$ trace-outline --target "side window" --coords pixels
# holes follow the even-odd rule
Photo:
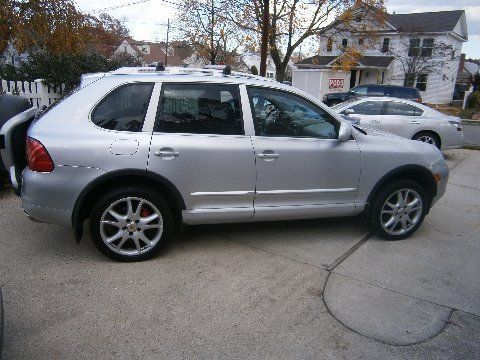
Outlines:
[[[238,87],[233,85],[211,84],[172,84],[164,83],[154,131],[160,132],[175,133],[212,134],[235,135],[244,134]]]
[[[368,95],[371,96],[384,96],[385,94],[385,88],[380,86],[372,86],[368,87]]]
[[[367,87],[365,86],[357,86],[353,88],[350,90],[355,92],[355,94],[360,95],[366,96],[367,94]]]
[[[360,103],[349,108],[353,110],[354,110],[354,114],[369,115],[381,115],[384,102],[382,101],[367,101]]]
[[[423,114],[423,110],[409,104],[398,102],[389,102],[387,108],[386,115],[392,115],[413,116],[420,116]]]
[[[311,137],[323,139],[334,139],[338,137],[338,131],[340,124],[330,115],[319,107],[296,95],[286,92],[269,89],[252,87],[248,87],[248,92],[254,120],[255,132],[256,136],[265,136]]]
[[[153,84],[137,83],[119,87],[106,96],[102,101],[94,110],[91,117],[93,123],[100,127],[110,130],[138,132],[142,130],[153,87]]]

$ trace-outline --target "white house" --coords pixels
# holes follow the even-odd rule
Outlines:
[[[14,66],[17,67],[23,63],[28,62],[29,58],[29,54],[25,52],[26,53],[19,53],[13,45],[9,43],[6,48],[4,52],[0,58],[0,64],[3,65],[9,64]]]
[[[319,38],[319,55],[308,58],[296,63],[297,68],[293,73],[293,85],[321,99],[326,92],[345,91],[359,84],[386,84],[417,87],[425,103],[444,104],[452,102],[463,42],[467,41],[467,30],[464,10],[401,14],[387,14],[384,22],[379,21],[366,9],[357,9],[362,16],[357,19],[348,28],[334,25]],[[353,49],[361,54],[350,71],[336,71],[343,55]]]

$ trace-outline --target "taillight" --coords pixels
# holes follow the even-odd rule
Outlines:
[[[54,164],[47,150],[42,143],[35,139],[27,137],[26,142],[26,149],[27,161],[29,169],[33,171],[40,172],[52,172],[54,168]]]

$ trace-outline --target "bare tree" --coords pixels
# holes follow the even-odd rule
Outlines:
[[[268,43],[271,56],[276,68],[276,76],[278,81],[283,81],[291,57],[294,51],[307,39],[320,34],[341,24],[349,24],[354,20],[362,18],[365,14],[369,13],[369,9],[383,9],[383,0],[365,0],[361,2],[363,11],[357,11],[360,7],[355,0],[273,0],[270,5]],[[246,31],[252,33],[254,38],[258,38],[258,34],[262,33],[262,21],[265,2],[271,0],[240,0],[235,2],[236,11],[226,12],[225,16],[232,22]],[[223,0],[225,2],[232,3],[232,1]],[[332,24],[332,18],[336,19]]]
[[[402,80],[405,86],[414,86],[416,80],[427,74],[440,72],[456,57],[460,55],[455,53],[452,46],[434,38],[431,34],[413,33],[402,33],[396,45],[394,43],[385,53],[393,57],[401,67],[402,71],[394,73],[389,80]]]
[[[227,2],[218,0],[182,0],[179,2],[178,17],[180,25],[179,32],[181,36],[189,41],[199,57],[204,59],[209,63],[213,65],[220,63],[230,64],[234,61],[236,52],[242,42],[242,32],[232,23],[226,20],[223,14],[229,11]]]

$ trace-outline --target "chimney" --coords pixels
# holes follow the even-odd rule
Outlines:
[[[466,54],[462,53],[460,57],[459,63],[458,74],[461,74],[462,73],[464,69],[464,65],[466,56]]]

